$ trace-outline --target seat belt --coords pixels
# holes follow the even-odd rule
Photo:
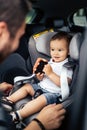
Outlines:
[[[63,66],[62,69],[60,77],[61,89],[61,99],[59,100],[64,101],[69,95],[69,89],[67,77],[67,68]]]

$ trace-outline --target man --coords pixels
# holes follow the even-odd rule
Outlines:
[[[30,8],[30,4],[28,0],[0,0],[0,63],[11,53],[17,49],[19,45],[19,41],[20,37],[24,34],[25,28],[25,18],[27,14],[28,13]],[[57,105],[53,104],[55,105],[50,105],[44,108],[37,117],[37,119],[33,121],[29,124],[25,130],[33,130],[38,129],[36,130],[41,130],[42,127],[48,129],[52,129],[56,128],[60,126],[62,121],[64,117],[65,110],[64,110],[62,105]],[[0,85],[0,89],[1,91],[5,91],[11,89],[12,87],[12,85],[5,83],[1,83]]]
[[[21,1],[15,0],[16,1],[8,0],[9,1],[4,0],[0,0],[0,64],[9,54],[17,49],[19,45],[19,41],[20,37],[24,34],[25,26],[25,17],[27,14],[29,10],[29,5],[30,5],[28,1],[26,1],[22,0],[24,1],[19,0]],[[0,85],[0,89],[3,90],[7,90],[7,88],[10,89],[12,88],[12,85],[5,83],[4,83]],[[4,86],[6,87],[3,87]]]

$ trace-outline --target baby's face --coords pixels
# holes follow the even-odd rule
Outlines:
[[[66,59],[69,53],[69,49],[67,41],[64,39],[58,40],[60,39],[55,39],[57,40],[52,40],[50,43],[50,53],[53,61],[56,62],[60,62]]]

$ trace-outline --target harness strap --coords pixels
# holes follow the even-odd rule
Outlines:
[[[63,100],[62,101],[66,99],[69,95],[69,89],[67,77],[67,68],[66,68],[63,66],[62,68],[60,80],[61,84],[61,99],[59,100]]]

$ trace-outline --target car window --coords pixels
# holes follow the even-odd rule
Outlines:
[[[83,8],[81,9],[80,9],[76,12],[73,14],[73,21],[74,25],[86,27],[84,26],[87,26],[87,8]]]
[[[31,24],[36,16],[37,15],[37,11],[36,10],[32,8],[29,12],[26,17],[26,22],[27,24]]]

